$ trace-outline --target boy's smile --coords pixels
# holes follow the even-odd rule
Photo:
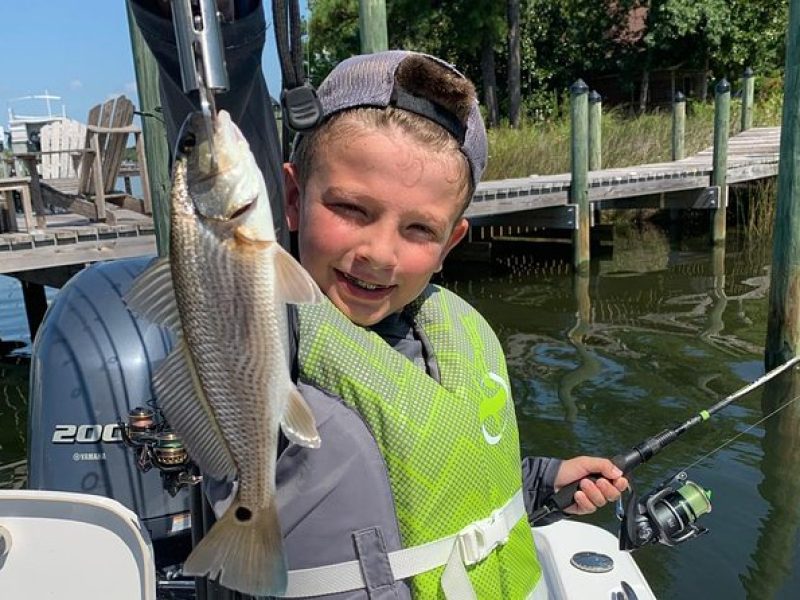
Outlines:
[[[332,302],[354,322],[363,326],[373,325],[392,313],[397,312],[419,295],[448,253],[466,233],[469,224],[463,219],[458,219],[464,200],[463,169],[468,168],[458,155],[430,152],[410,135],[393,126],[377,132],[362,126],[352,135],[321,148],[308,175],[304,191],[300,191],[293,165],[286,165],[287,217],[291,230],[297,230],[301,262]]]

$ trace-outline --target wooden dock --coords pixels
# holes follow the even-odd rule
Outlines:
[[[589,201],[593,209],[647,208],[714,209],[720,192],[711,182],[713,149],[709,148],[697,154],[679,161],[639,165],[589,172]],[[465,214],[473,225],[523,225],[569,229],[577,228],[576,206],[569,201],[570,173],[556,175],[540,176],[483,182],[478,187],[472,203]],[[730,138],[728,148],[727,181],[730,186],[777,175],[780,143],[780,127],[750,129]]]
[[[18,233],[0,233],[0,274],[13,274],[25,280],[26,272],[61,267],[81,267],[89,262],[155,254],[155,236],[152,218],[135,212],[117,208],[115,225],[93,222],[74,214],[47,215],[42,226],[28,228],[22,217],[17,218]],[[589,173],[589,199],[593,209],[632,208],[714,208],[720,195],[718,189],[711,184],[712,152],[710,148],[684,160],[595,171]],[[569,202],[570,174],[562,174],[484,182],[480,184],[466,215],[474,226],[517,225],[571,229],[576,228],[576,207]],[[777,175],[778,168],[780,128],[749,129],[729,140],[728,185],[735,185]]]
[[[114,226],[101,223],[93,223],[86,218],[73,214],[46,215],[45,226],[31,231],[23,231],[23,218],[18,219],[19,232],[0,234],[0,274],[15,274],[24,279],[26,272],[39,271],[61,267],[79,267],[92,262],[147,255],[156,253],[154,225],[151,218],[129,210],[116,210],[117,222]],[[54,285],[64,278],[53,273],[49,285]],[[75,269],[66,269],[68,273]]]

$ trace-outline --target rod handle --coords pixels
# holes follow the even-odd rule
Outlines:
[[[574,504],[574,498],[575,494],[580,488],[580,482],[584,479],[588,479],[595,482],[600,477],[593,475],[582,478],[562,488],[552,496],[548,502],[551,506],[548,512],[552,512],[556,510],[562,510]],[[611,458],[611,462],[621,470],[625,474],[640,463],[641,457],[634,449],[626,453],[617,455]]]

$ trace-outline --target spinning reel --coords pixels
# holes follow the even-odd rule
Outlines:
[[[165,488],[171,496],[175,496],[182,487],[199,483],[202,479],[189,457],[182,440],[163,420],[159,420],[151,408],[137,407],[129,411],[127,420],[119,423],[122,440],[126,445],[134,450],[138,469],[144,473],[155,467],[159,470]]]
[[[619,537],[619,546],[621,550],[632,551],[652,543],[674,546],[709,532],[708,529],[697,524],[698,519],[711,511],[710,491],[705,490],[696,483],[688,480],[685,472],[681,472],[641,498],[634,492],[630,493],[623,510],[621,498],[617,507],[617,514],[621,521]]]

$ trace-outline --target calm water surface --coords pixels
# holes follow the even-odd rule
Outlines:
[[[590,278],[573,279],[565,261],[555,258],[537,259],[528,247],[513,246],[511,255],[492,268],[446,269],[444,283],[475,305],[493,325],[507,353],[525,454],[572,456],[579,454],[613,455],[676,422],[680,422],[762,374],[769,277],[769,240],[745,245],[730,235],[727,249],[715,255],[704,240],[671,240],[660,228],[618,229],[613,255],[594,262]],[[634,484],[643,493],[708,453],[712,454],[689,469],[689,478],[712,490],[713,512],[702,519],[712,533],[676,548],[649,547],[635,554],[659,598],[800,598],[800,559],[797,554],[800,482],[799,401],[774,417],[751,428],[782,395],[774,390],[755,392],[690,432],[636,472]],[[0,363],[0,465],[24,460],[27,362],[14,356]],[[0,277],[0,339],[28,341],[18,286],[13,280]],[[20,467],[0,469],[0,487],[20,484]],[[592,520],[616,533],[616,522],[610,510],[604,510]],[[737,434],[736,439],[715,452],[711,452]]]

